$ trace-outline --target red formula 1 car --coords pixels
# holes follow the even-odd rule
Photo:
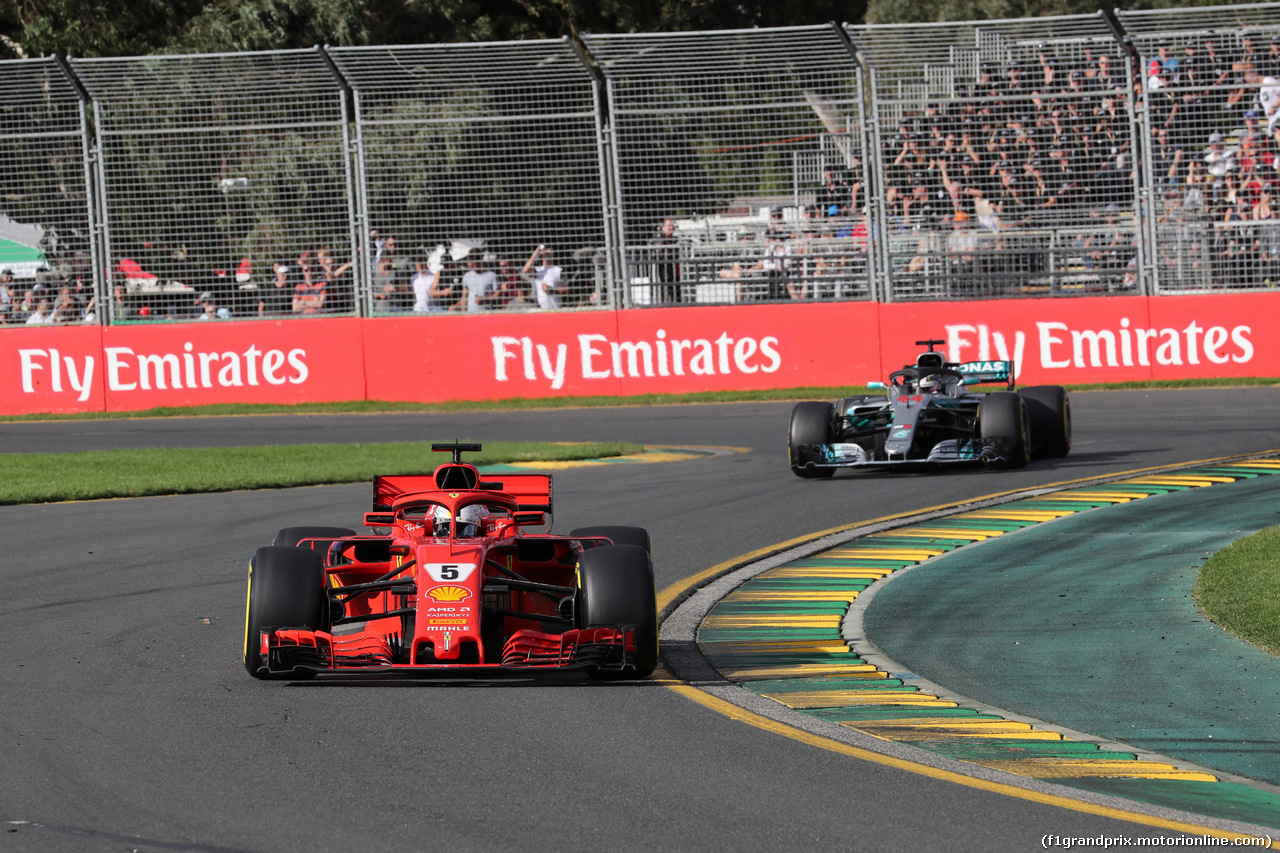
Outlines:
[[[377,476],[373,481],[373,511],[363,515],[371,536],[338,527],[298,527],[279,530],[274,545],[258,549],[249,565],[244,664],[253,677],[307,678],[317,673],[437,673],[442,670],[520,670],[583,669],[594,675],[636,678],[650,674],[657,664],[658,642],[655,587],[648,532],[638,527],[575,528],[567,536],[529,530],[550,525],[553,480],[549,474],[506,473],[487,481],[460,454],[481,450],[478,444],[434,444],[432,450],[453,453],[432,475]]]

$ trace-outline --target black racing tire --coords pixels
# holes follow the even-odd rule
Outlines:
[[[249,564],[244,647],[244,664],[250,675],[260,678],[309,678],[315,673],[300,670],[295,673],[268,676],[260,672],[261,660],[258,645],[262,628],[293,627],[325,631],[328,627],[328,601],[324,586],[325,572],[321,553],[295,547],[267,546],[258,549]]]
[[[1021,388],[1018,393],[1026,402],[1033,448],[1034,457],[1059,458],[1067,456],[1072,445],[1072,426],[1069,397],[1063,386],[1046,385]]]
[[[604,678],[641,678],[650,675],[656,667],[658,659],[658,636],[655,582],[650,555],[637,545],[610,545],[585,550],[579,562],[576,619],[578,628],[609,627],[634,624],[636,649],[635,669],[619,670],[601,670],[592,674]]]
[[[643,548],[647,553],[652,554],[651,539],[648,531],[643,528],[628,526],[612,526],[606,525],[584,527],[572,529],[568,535],[572,538],[592,538],[601,537],[609,539],[616,545],[632,545]]]
[[[990,393],[979,403],[978,418],[981,439],[1000,439],[1007,444],[1005,459],[991,463],[990,467],[997,469],[1019,469],[1025,466],[1029,460],[1029,422],[1026,403],[1018,394],[1009,392]]]
[[[834,405],[830,403],[811,401],[798,403],[793,409],[789,427],[788,456],[792,471],[796,476],[807,479],[830,478],[837,470],[833,467],[820,467],[798,463],[796,447],[800,445],[831,443],[832,428],[834,417]]]
[[[279,529],[272,544],[277,546],[292,547],[297,546],[298,542],[304,539],[335,539],[355,535],[353,530],[346,528],[319,526],[301,526]]]

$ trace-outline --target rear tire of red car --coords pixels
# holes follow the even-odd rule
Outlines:
[[[605,678],[641,678],[652,674],[658,662],[658,637],[655,583],[650,555],[642,547],[635,545],[611,545],[588,549],[582,553],[578,568],[577,624],[579,628],[635,626],[635,668],[623,670],[600,670],[595,675]]]
[[[244,662],[249,675],[260,678],[308,678],[315,674],[309,671],[270,675],[261,672],[260,633],[262,629],[287,627],[323,630],[328,628],[328,601],[324,586],[325,574],[321,552],[293,547],[267,546],[258,549],[249,563]]]
[[[789,429],[788,453],[792,471],[796,476],[807,479],[826,478],[833,476],[836,469],[832,467],[821,467],[804,464],[797,458],[797,447],[801,445],[830,444],[834,415],[834,405],[827,402],[799,402],[793,409]]]
[[[317,526],[301,526],[281,529],[276,535],[272,545],[290,547],[297,546],[298,542],[304,539],[335,539],[355,535],[354,531],[348,528]]]
[[[1034,455],[1038,457],[1059,458],[1067,456],[1070,450],[1072,441],[1072,426],[1068,393],[1062,386],[1044,385],[1020,389],[1018,393],[1026,402],[1034,449]]]
[[[584,538],[588,539],[600,537],[609,539],[616,545],[633,545],[643,548],[647,553],[652,554],[651,541],[648,531],[642,528],[626,526],[593,526],[572,529],[568,535],[573,538]]]
[[[990,463],[990,467],[996,469],[1019,469],[1025,466],[1029,460],[1029,434],[1030,426],[1025,401],[1017,393],[1000,392],[987,395],[980,403],[978,411],[980,434],[981,439],[999,439],[1004,447],[1004,459]]]

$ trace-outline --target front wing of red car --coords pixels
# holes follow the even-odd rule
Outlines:
[[[622,671],[636,666],[636,633],[633,625],[568,630],[561,634],[549,634],[529,629],[515,631],[503,646],[501,663],[436,662],[424,664],[393,664],[396,657],[390,638],[361,635],[335,635],[329,632],[298,628],[274,628],[261,630],[259,651],[266,674],[285,675],[292,673],[421,673],[445,670],[545,670],[594,669],[604,671]]]

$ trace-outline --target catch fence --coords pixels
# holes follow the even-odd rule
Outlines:
[[[26,322],[44,296],[58,322],[135,323],[187,319],[632,307],[768,301],[915,300],[1246,291],[1280,283],[1280,223],[1272,205],[1280,178],[1280,4],[1116,13],[1020,20],[629,35],[479,44],[339,48],[214,55],[0,62],[0,266],[13,268],[6,323]]]

